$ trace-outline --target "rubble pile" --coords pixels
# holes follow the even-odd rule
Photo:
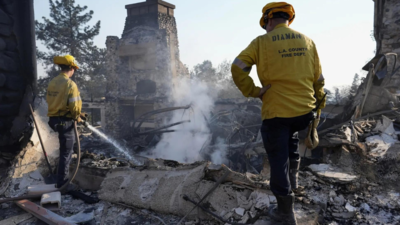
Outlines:
[[[386,114],[368,118],[353,122],[346,123],[334,130],[322,131],[320,146],[315,151],[322,153],[322,157],[318,160],[319,164],[303,165],[303,170],[300,174],[300,185],[304,187],[303,191],[297,199],[304,202],[310,202],[321,206],[324,219],[332,224],[396,224],[400,217],[399,206],[399,192],[398,181],[400,145],[398,138],[399,131],[395,129],[398,125],[398,114],[395,110]]]
[[[176,224],[185,216],[184,224],[273,224],[265,213],[270,204],[276,204],[276,199],[269,190],[268,174],[242,173],[237,172],[224,165],[214,165],[207,161],[184,164],[172,160],[140,158],[144,165],[137,165],[118,156],[110,145],[106,144],[94,134],[87,133],[81,136],[83,152],[80,169],[74,182],[84,194],[99,200],[94,204],[88,204],[67,194],[62,196],[62,209],[56,213],[65,218],[80,214],[74,218],[85,218],[91,221],[85,224]],[[314,150],[312,155],[320,155],[320,158],[303,158],[299,182],[301,188],[296,191],[296,200],[295,209],[299,224],[396,224],[400,217],[400,193],[398,181],[400,143],[397,136],[400,132],[396,130],[398,126],[397,114],[389,113],[345,124],[337,129],[322,131],[320,147]],[[39,164],[39,170],[31,170],[12,180],[4,196],[8,197],[23,195],[29,185],[42,183],[44,171]],[[18,224],[35,224],[38,220],[34,217],[22,217],[23,211],[10,202],[0,206],[0,221],[18,215],[22,218],[29,218]],[[255,151],[259,146],[252,144],[243,149]],[[205,196],[207,196],[195,210],[189,211]],[[268,166],[267,160],[263,165]]]

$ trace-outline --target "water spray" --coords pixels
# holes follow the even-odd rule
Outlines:
[[[127,158],[132,161],[135,165],[142,165],[142,162],[141,162],[129,154],[127,150],[123,147],[115,140],[109,137],[94,127],[85,122],[86,123],[85,126],[94,132],[102,138],[111,144],[114,145],[115,148]]]

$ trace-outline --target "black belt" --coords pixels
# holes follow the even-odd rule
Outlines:
[[[74,119],[64,116],[54,116],[49,118],[59,119],[65,121],[73,120]]]

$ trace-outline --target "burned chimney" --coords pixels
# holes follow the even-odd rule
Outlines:
[[[179,53],[176,21],[174,15],[175,6],[162,0],[147,0],[144,2],[126,5],[127,15],[124,30],[121,38],[114,36],[108,36],[106,41],[107,51],[107,78],[106,111],[108,116],[106,124],[106,128],[107,132],[118,138],[128,137],[134,125],[134,120],[146,112],[167,106],[169,98],[168,97],[172,90],[174,81],[181,76],[188,76],[188,71],[184,65],[180,62]],[[153,118],[145,122],[143,127],[152,128],[157,126],[157,118]]]

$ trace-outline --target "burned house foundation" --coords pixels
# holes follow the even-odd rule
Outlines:
[[[174,112],[193,114],[193,104],[177,105],[171,97],[177,81],[188,76],[188,71],[180,61],[179,54],[176,21],[174,15],[175,6],[161,0],[148,0],[144,2],[126,6],[127,14],[125,28],[121,37],[107,36],[107,94],[104,101],[83,103],[85,108],[98,110],[101,118],[101,129],[115,138],[137,162],[116,151],[116,147],[91,130],[79,127],[82,154],[79,171],[73,182],[76,189],[87,198],[78,198],[70,192],[61,196],[61,209],[54,212],[60,219],[69,223],[106,224],[116,225],[127,224],[178,224],[181,220],[184,225],[205,224],[276,224],[266,214],[269,205],[276,204],[276,199],[269,189],[269,164],[265,157],[265,150],[259,134],[260,118],[260,101],[220,100],[213,102],[207,115],[198,114],[191,122],[180,120],[172,122],[166,119]],[[304,146],[299,146],[302,158],[299,179],[300,189],[296,190],[295,211],[299,224],[397,224],[400,218],[400,190],[398,186],[400,167],[400,113],[398,108],[399,54],[399,19],[400,2],[387,0],[375,2],[375,37],[377,41],[377,56],[364,67],[369,73],[351,102],[332,114],[332,108],[326,108],[324,115],[328,118],[319,129],[320,145],[314,150],[304,150]],[[31,185],[43,184],[49,172],[46,168],[37,135],[33,132],[28,139],[28,144],[12,154],[1,149],[0,156],[0,169],[0,202],[9,197],[23,196]],[[173,160],[146,155],[155,147],[150,144],[156,136],[160,137],[168,131],[193,135],[200,134],[207,136],[199,150],[191,145],[187,152],[194,148],[201,157],[198,161]],[[40,220],[11,202],[0,203],[0,224],[13,224],[27,225],[36,224]],[[44,121],[39,125],[44,134],[46,148],[50,150],[51,166],[57,165],[57,146],[50,141],[58,139]],[[195,129],[179,130],[173,123],[187,124],[196,122],[201,116],[204,121],[205,130]],[[46,117],[40,101],[36,101],[34,105],[38,118],[42,119]],[[11,116],[29,122],[28,114],[20,112]],[[0,88],[8,89],[1,101],[9,101],[9,84],[2,86],[0,81]],[[71,172],[77,163],[75,154],[71,168]],[[216,161],[214,157],[223,157],[227,161]],[[39,206],[39,200],[31,199],[34,205]],[[28,123],[26,129],[32,133],[32,126]],[[161,150],[167,149],[169,143],[163,144]],[[0,122],[12,117],[3,116]],[[6,1],[0,1],[0,10]],[[174,142],[185,142],[182,138]]]

